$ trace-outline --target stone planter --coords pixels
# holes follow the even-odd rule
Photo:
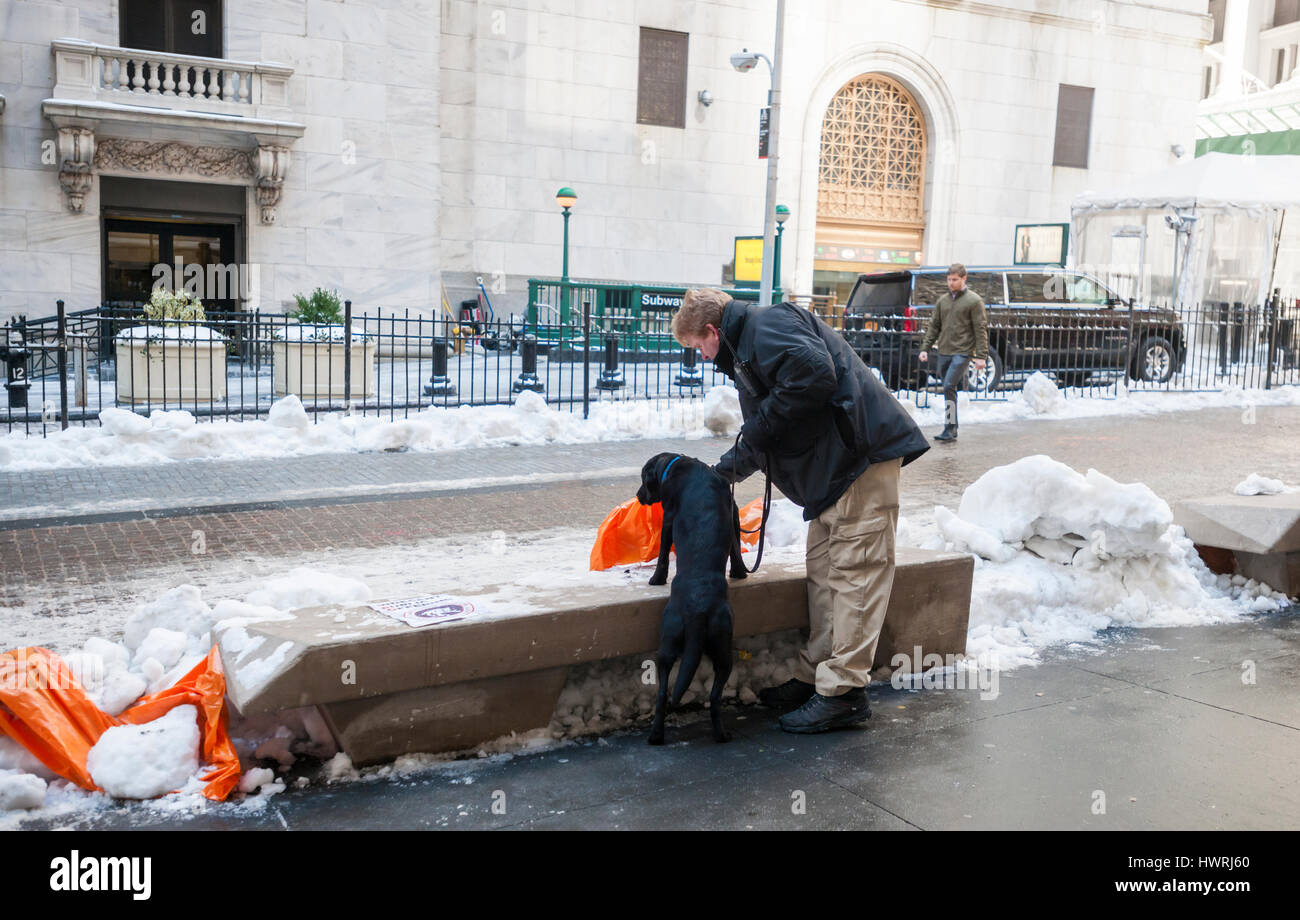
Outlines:
[[[341,326],[291,326],[272,343],[274,392],[276,396],[293,394],[304,400],[345,398],[345,354],[348,346],[344,344]],[[365,399],[376,393],[376,340],[354,332],[351,345],[351,392],[346,398]]]
[[[226,365],[226,343],[216,331],[204,326],[186,327],[147,325],[124,330],[115,338],[117,402],[130,403],[156,402],[166,404],[224,400],[226,396],[227,370]]]

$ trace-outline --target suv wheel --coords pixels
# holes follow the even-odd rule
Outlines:
[[[973,359],[967,368],[966,381],[966,390],[977,394],[993,392],[1001,381],[1004,373],[1004,366],[1002,358],[996,349],[990,346],[987,360],[983,371],[977,371]]]
[[[1080,387],[1086,385],[1092,376],[1092,371],[1074,371],[1070,372],[1057,372],[1056,375],[1062,387]]]
[[[1170,341],[1162,336],[1153,335],[1147,337],[1142,343],[1135,356],[1130,372],[1130,378],[1139,382],[1166,383],[1172,376],[1176,366],[1176,353]]]

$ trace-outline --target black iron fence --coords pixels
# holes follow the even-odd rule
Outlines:
[[[1045,373],[1070,396],[1116,397],[1121,389],[1190,392],[1219,390],[1227,387],[1262,388],[1297,383],[1297,355],[1300,348],[1300,302],[1277,292],[1264,304],[1210,303],[1181,308],[1088,304],[993,306],[986,308],[989,354],[984,369],[969,368],[966,385],[975,399],[1005,399],[1035,372]],[[840,320],[845,338],[895,391],[917,391],[936,384],[937,355],[935,346],[920,360],[931,309],[907,307],[903,310],[823,317],[829,322]]]
[[[588,414],[594,405],[612,401],[701,398],[720,376],[700,364],[698,353],[677,347],[648,348],[641,340],[631,352],[618,333],[599,330],[589,312],[575,313],[572,322],[477,321],[409,310],[356,311],[348,300],[342,324],[302,325],[281,314],[207,312],[203,321],[145,321],[139,307],[110,306],[66,312],[61,301],[56,315],[33,320],[18,316],[3,328],[0,358],[10,370],[0,421],[6,430],[45,431],[49,427],[96,423],[103,408],[118,407],[147,415],[157,409],[187,411],[198,418],[242,420],[266,415],[276,400],[295,395],[309,413],[346,412],[397,419],[429,407],[509,405],[526,392],[536,392],[549,404]]]
[[[344,323],[330,326],[302,325],[281,314],[254,312],[208,313],[202,321],[146,322],[137,306],[109,305],[57,314],[32,321],[19,316],[4,327],[0,350],[7,374],[0,421],[6,430],[45,431],[53,426],[96,423],[103,408],[116,407],[147,414],[156,409],[183,409],[200,418],[248,419],[266,415],[276,399],[296,395],[309,413],[348,412],[396,419],[428,407],[505,405],[535,391],[549,404],[585,414],[599,402],[701,398],[712,386],[730,382],[692,351],[665,344],[672,340],[602,324],[586,299],[561,322],[526,316],[500,321],[475,321],[408,309],[359,311],[346,301]],[[1204,391],[1234,386],[1263,388],[1300,383],[1300,304],[1277,294],[1264,305],[1208,304],[1192,309],[1082,308],[988,309],[990,358],[982,372],[970,368],[967,387],[975,399],[1007,399],[1036,370],[1050,375],[1068,396],[1113,398],[1121,390]],[[924,308],[892,314],[851,315],[823,300],[805,303],[841,334],[899,395],[925,408],[936,395],[936,355],[918,360],[929,312]]]

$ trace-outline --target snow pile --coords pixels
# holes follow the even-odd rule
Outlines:
[[[44,803],[47,784],[42,778],[28,773],[12,770],[0,769],[0,811],[40,808]]]
[[[87,767],[94,782],[113,797],[142,799],[156,797],[184,787],[199,767],[199,743],[198,710],[193,705],[179,705],[161,717],[145,724],[117,726],[107,729],[87,755]]]
[[[1085,475],[1039,454],[988,471],[965,491],[957,513],[937,506],[934,517],[940,534],[932,547],[976,554],[967,654],[988,655],[1003,669],[1036,662],[1038,650],[1054,644],[1092,641],[1097,631],[1112,626],[1152,627],[1208,624],[1281,608],[1287,597],[1257,582],[1214,575],[1201,560],[1164,501],[1143,484],[1121,484],[1092,469]]]
[[[1040,371],[1035,371],[1025,382],[1019,396],[1033,413],[1040,415],[1060,411],[1065,407],[1065,398],[1054,380]]]
[[[292,323],[287,325],[272,327],[271,338],[288,342],[311,343],[344,343],[346,336],[346,328],[344,324],[326,324]],[[354,323],[351,332],[352,343],[364,343],[372,338],[361,327]],[[329,355],[329,348],[320,348],[319,353],[322,358]],[[341,347],[337,354],[343,354]],[[307,353],[311,355],[310,348]]]
[[[704,399],[704,426],[715,436],[735,436],[744,422],[739,402],[738,393],[733,387],[722,386],[711,389]]]
[[[1233,490],[1235,494],[1244,496],[1277,494],[1285,492],[1297,491],[1296,487],[1286,486],[1281,480],[1264,477],[1256,473],[1251,473],[1246,479],[1238,483]]]
[[[101,410],[99,417],[104,431],[109,435],[120,438],[139,438],[147,435],[152,429],[151,420],[124,409],[111,407]]]
[[[735,388],[713,385],[701,399],[596,399],[586,421],[579,413],[551,408],[540,395],[525,390],[512,405],[447,408],[432,405],[400,420],[322,412],[310,417],[297,396],[287,396],[273,403],[266,420],[197,422],[189,411],[156,410],[146,419],[125,409],[105,408],[100,415],[102,427],[74,426],[63,432],[46,426],[44,432],[15,431],[0,437],[0,470],[17,471],[104,465],[139,465],[187,459],[261,459],[332,452],[395,450],[444,451],[477,447],[556,443],[575,444],[646,438],[733,436],[742,423]],[[970,392],[958,394],[964,425],[1042,418],[1056,419],[1155,414],[1166,411],[1300,405],[1300,386],[1283,386],[1264,391],[1229,385],[1219,392],[1130,392],[1121,380],[1114,384],[1115,398],[1065,398],[1050,377],[1035,372],[1022,389],[1003,399],[972,401]],[[914,397],[904,397],[903,406],[920,426],[944,424],[944,404],[926,393],[926,407],[917,407]],[[1074,387],[1083,395],[1106,395],[1110,390]]]
[[[14,771],[32,774],[48,779],[53,779],[56,775],[47,768],[33,755],[22,746],[5,735],[0,733],[0,772],[7,772]]]
[[[1262,407],[1300,405],[1300,386],[1286,385],[1266,390],[1229,385],[1218,391],[1183,392],[1159,390],[1130,390],[1123,380],[1116,381],[1112,389],[1096,387],[1072,387],[1058,393],[1063,396],[1058,403],[1047,390],[1050,378],[1030,388],[1030,392],[1007,391],[1004,398],[973,400],[970,392],[959,392],[959,412],[963,427],[979,424],[1044,419],[1075,419],[1126,416],[1150,416],[1166,412],[1221,408],[1245,411]],[[926,406],[915,406],[915,396],[907,396],[902,404],[921,426],[939,426],[945,423],[944,401],[932,392],[925,395]]]
[[[246,599],[246,603],[255,607],[260,606],[282,611],[289,611],[306,607],[334,604],[351,604],[368,602],[372,597],[369,587],[363,582],[304,567],[296,567],[283,576],[269,580],[265,586],[249,594]]]
[[[125,623],[121,643],[92,636],[81,649],[62,656],[92,702],[111,715],[119,715],[144,695],[166,689],[205,658],[219,635],[233,666],[257,648],[262,639],[249,640],[246,626],[256,622],[292,618],[294,608],[333,603],[358,603],[370,598],[370,588],[360,581],[302,567],[266,581],[243,600],[223,599],[210,608],[194,585],[180,585],[137,607]],[[185,705],[150,723],[110,728],[91,751],[88,767],[95,782],[113,797],[150,798],[178,790],[175,803],[153,805],[164,810],[201,811],[203,782],[196,777],[199,738],[196,708]],[[286,770],[296,761],[295,751],[327,759],[337,751],[332,736],[313,706],[258,719],[232,719],[230,734],[242,761],[275,761],[275,769]],[[43,798],[47,778],[58,796],[78,795],[21,746],[0,735],[0,802],[32,802],[38,787]],[[262,771],[241,781],[245,793],[260,791],[260,800],[285,789],[268,768],[253,768]],[[240,673],[247,686],[270,676],[285,651],[281,649]],[[40,800],[35,805],[17,804],[11,808],[40,808]]]
[[[780,499],[772,503],[766,525],[765,539],[765,549],[806,547],[808,522],[804,520],[802,508],[788,499]]]
[[[312,423],[299,397],[294,394],[290,394],[274,402],[268,414],[268,422],[272,427],[295,430],[301,432],[306,430]]]
[[[588,420],[578,413],[553,408],[538,394],[524,390],[513,405],[448,408],[430,406],[400,420],[338,413],[319,413],[315,425],[298,397],[289,395],[273,403],[266,420],[197,422],[190,411],[156,409],[147,417],[113,406],[100,411],[101,427],[74,427],[45,433],[14,431],[0,438],[0,470],[15,471],[106,465],[138,465],[186,459],[260,459],[331,452],[412,450],[439,451],[492,446],[588,443],[641,438],[702,438],[739,429],[740,415],[735,389],[715,386],[704,399],[599,401],[592,403]]]
[[[115,343],[124,344],[169,341],[185,341],[191,343],[202,341],[214,344],[208,347],[219,347],[215,343],[224,342],[224,338],[218,330],[202,325],[188,324],[156,323],[130,327],[119,332],[115,337]]]

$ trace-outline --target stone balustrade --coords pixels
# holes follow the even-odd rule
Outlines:
[[[294,70],[280,64],[244,62],[108,46],[64,39],[51,42],[55,61],[55,97],[61,99],[88,100],[223,114],[269,117],[284,113],[288,107],[288,81]]]
[[[42,111],[58,131],[59,177],[71,213],[82,213],[97,173],[192,181],[248,183],[255,188],[262,223],[273,223],[290,159],[289,146],[305,132],[305,125],[293,119],[289,90],[292,68],[272,63],[253,63],[102,45],[71,39],[51,41],[55,78],[52,96],[42,102]],[[213,142],[195,142],[196,128]]]

